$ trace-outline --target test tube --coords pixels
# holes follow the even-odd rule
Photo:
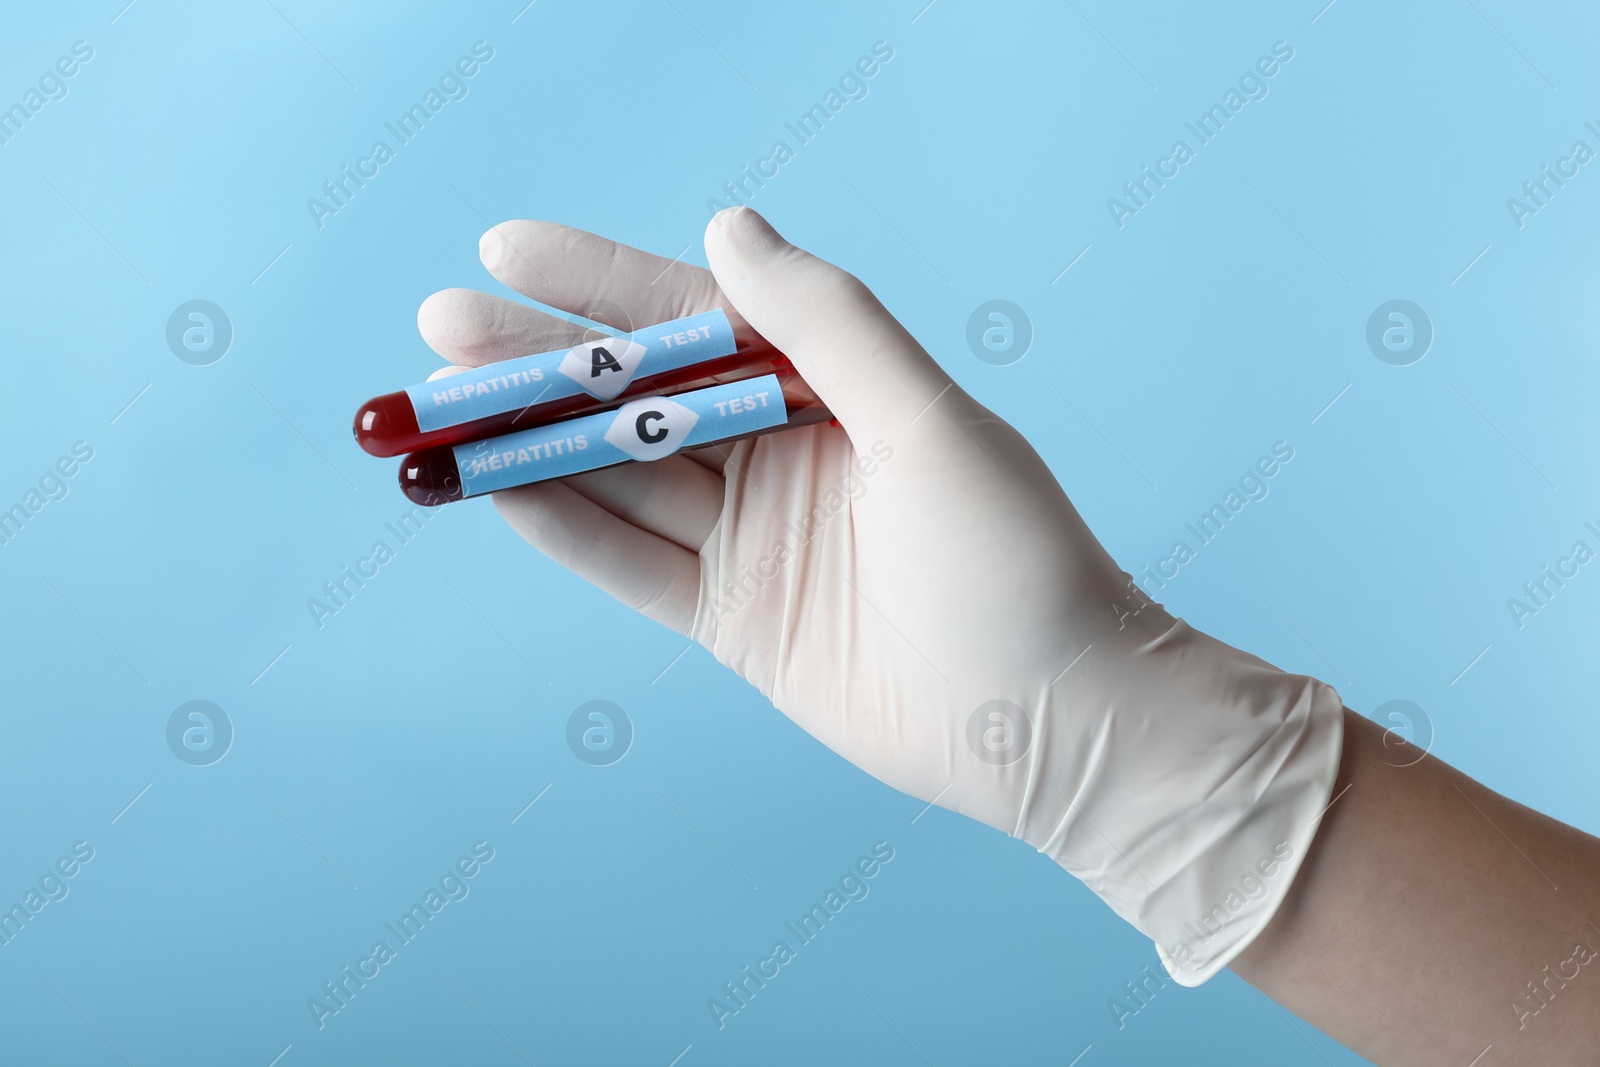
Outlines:
[[[615,409],[593,413],[487,439],[425,449],[405,457],[398,472],[402,492],[415,503],[430,507],[517,486],[635,461],[650,462],[683,450],[831,420],[831,413],[795,371],[790,370],[679,393],[636,398]]]
[[[486,438],[604,409],[643,394],[680,392],[792,369],[788,359],[760,337],[739,341],[721,308],[648,327],[623,336],[590,341],[574,347],[497,362],[371,399],[356,412],[353,429],[358,444],[369,454],[384,457]]]

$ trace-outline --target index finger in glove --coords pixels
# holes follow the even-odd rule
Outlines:
[[[755,333],[727,299],[708,270],[634,248],[582,230],[544,221],[517,220],[501,223],[484,234],[480,241],[480,257],[491,274],[505,285],[537,301],[625,332],[721,307],[727,312],[736,335],[747,340]]]

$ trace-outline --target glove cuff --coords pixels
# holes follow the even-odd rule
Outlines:
[[[1343,746],[1343,704],[1335,689],[1308,676],[1292,675],[1194,630],[1177,618],[1167,630],[1139,650],[1131,676],[1139,680],[1088,736],[1058,738],[1074,750],[1079,788],[1040,849],[1086,883],[1119,914],[1154,941],[1162,963],[1178,984],[1197,987],[1243,952],[1269,923],[1289,891],[1331,800]],[[1173,707],[1176,693],[1185,706]]]
[[[1334,799],[1332,790],[1339,771],[1343,734],[1343,702],[1329,685],[1301,676],[1302,690],[1282,728],[1264,742],[1264,747],[1283,751],[1285,759],[1265,785],[1255,804],[1209,843],[1172,884],[1173,891],[1148,897],[1137,925],[1154,941],[1163,966],[1181,986],[1197,986],[1207,981],[1245,950],[1267,926],[1290,891],[1325,814]]]

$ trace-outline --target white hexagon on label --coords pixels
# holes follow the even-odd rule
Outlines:
[[[681,446],[700,417],[695,412],[664,397],[653,397],[631,401],[619,408],[615,419],[605,434],[605,440],[639,461],[651,461],[670,455]]]
[[[588,393],[602,400],[611,400],[621,393],[632,380],[646,351],[645,346],[624,338],[605,338],[576,346],[569,350],[558,367],[559,371],[573,380]]]

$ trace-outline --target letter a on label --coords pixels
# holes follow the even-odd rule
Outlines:
[[[602,400],[611,400],[622,392],[632,380],[647,350],[645,346],[624,338],[606,338],[577,346],[569,350],[557,369],[575,382],[588,393]]]

